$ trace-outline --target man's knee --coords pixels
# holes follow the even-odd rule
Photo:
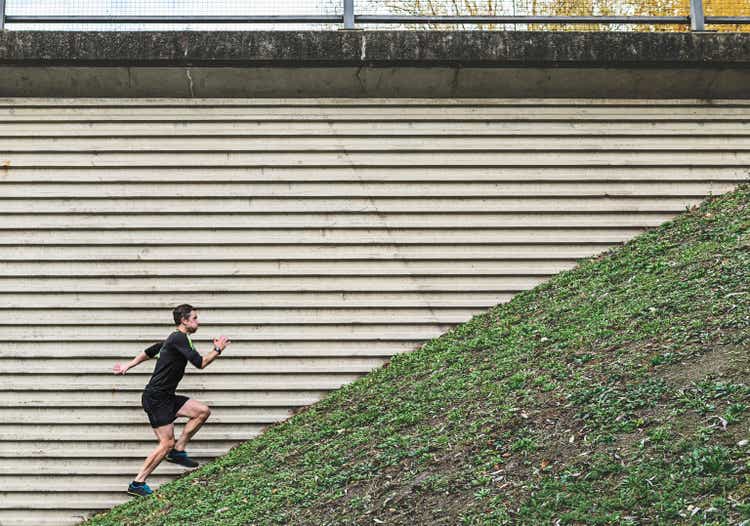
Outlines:
[[[195,404],[194,409],[196,412],[193,416],[205,420],[210,416],[211,412],[210,408],[204,403],[199,401],[195,400]]]
[[[161,438],[160,441],[160,447],[164,448],[165,449],[170,450],[174,447],[175,443],[176,442],[174,437],[168,437],[166,438]]]

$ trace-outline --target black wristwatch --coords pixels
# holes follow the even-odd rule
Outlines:
[[[213,350],[220,355],[222,352],[223,351],[214,345]]]

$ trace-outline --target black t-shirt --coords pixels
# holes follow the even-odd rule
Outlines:
[[[178,384],[184,375],[185,368],[188,361],[198,368],[202,366],[202,356],[197,352],[188,335],[180,331],[175,331],[169,335],[165,341],[151,346],[144,351],[150,358],[159,355],[153,374],[145,389],[146,391],[157,394],[174,394]]]

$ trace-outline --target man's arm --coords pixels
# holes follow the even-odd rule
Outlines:
[[[209,365],[211,363],[218,357],[220,353],[218,353],[214,348],[210,351],[204,356],[202,356],[202,362],[199,368],[203,369]]]
[[[147,348],[136,356],[128,363],[124,365],[118,363],[114,365],[113,370],[114,374],[119,375],[124,375],[129,370],[142,362],[154,357],[158,353],[162,346],[162,341]]]
[[[212,350],[208,352],[206,356],[202,356],[193,346],[187,335],[178,333],[172,342],[175,349],[179,352],[195,367],[199,369],[204,369],[220,355],[222,350],[229,344],[229,340],[224,335],[214,340],[214,345]]]
[[[200,368],[202,369],[206,367],[217,358],[230,342],[227,337],[221,336],[218,338],[213,340],[213,348],[207,355],[202,357],[202,363]]]

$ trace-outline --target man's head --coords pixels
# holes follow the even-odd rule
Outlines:
[[[197,311],[194,307],[188,304],[183,304],[176,307],[173,311],[173,316],[175,325],[184,327],[188,333],[193,333],[197,331],[199,325]]]

